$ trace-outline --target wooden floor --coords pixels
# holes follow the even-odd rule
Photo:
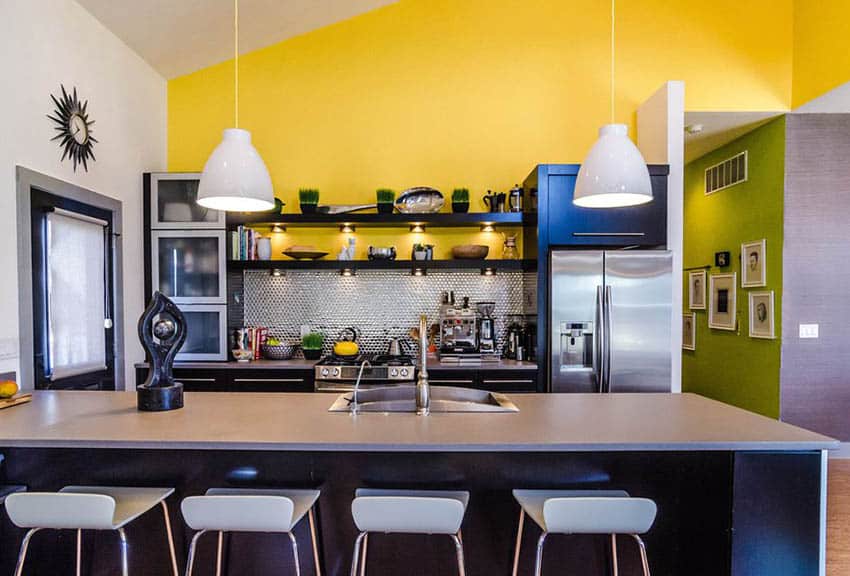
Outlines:
[[[831,459],[829,463],[828,486],[828,507],[827,572],[828,576],[847,576],[850,572],[850,459]]]

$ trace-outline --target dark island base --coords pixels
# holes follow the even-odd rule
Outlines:
[[[178,503],[185,496],[203,493],[208,487],[320,487],[319,530],[324,573],[331,576],[348,574],[356,530],[351,519],[350,504],[356,487],[469,489],[472,495],[463,530],[469,576],[510,575],[519,509],[509,493],[514,488],[615,488],[656,500],[660,509],[655,526],[645,537],[653,575],[742,576],[773,574],[812,576],[818,573],[820,535],[821,453],[637,452],[568,453],[417,453],[271,452],[14,448],[1,451],[6,455],[4,483],[27,485],[30,490],[55,490],[67,484],[174,486],[177,493],[168,500],[181,574],[191,534],[182,521]],[[457,574],[452,541],[444,537],[375,535],[370,541],[368,572],[375,575],[435,576]],[[225,575],[293,574],[288,541],[285,536],[236,534],[225,541]],[[544,574],[610,575],[607,537],[552,536],[545,549]],[[131,575],[171,574],[161,512],[157,508],[128,527]],[[24,575],[51,575],[73,572],[75,533],[44,531],[33,539]],[[118,542],[115,533],[84,532],[83,573],[98,576],[120,573]],[[0,573],[12,573],[23,532],[3,518]],[[196,575],[214,575],[215,535],[203,539],[195,571]],[[538,529],[527,521],[520,574],[531,575]],[[629,539],[619,540],[621,575],[640,574],[637,554]],[[303,575],[314,574],[307,522],[296,529]]]

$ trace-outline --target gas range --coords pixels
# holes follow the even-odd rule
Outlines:
[[[361,354],[354,358],[342,358],[334,355],[330,355],[323,358],[315,365],[315,390],[320,391],[347,391],[352,389],[357,379],[364,361],[370,362],[363,370],[361,381],[361,386],[366,389],[370,386],[409,382],[414,381],[416,368],[413,358],[407,355],[399,356],[393,356],[382,354]]]

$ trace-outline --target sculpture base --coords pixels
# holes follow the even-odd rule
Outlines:
[[[143,386],[137,387],[137,408],[141,411],[166,411],[179,409],[183,407],[183,385],[176,381],[172,386],[151,388]]]

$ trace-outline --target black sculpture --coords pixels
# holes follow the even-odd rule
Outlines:
[[[183,385],[173,379],[173,364],[175,356],[187,338],[186,320],[182,313],[172,301],[161,293],[157,291],[139,320],[138,327],[139,338],[147,351],[151,361],[149,373],[145,382],[137,387],[137,406],[140,411],[165,411],[183,408]]]

